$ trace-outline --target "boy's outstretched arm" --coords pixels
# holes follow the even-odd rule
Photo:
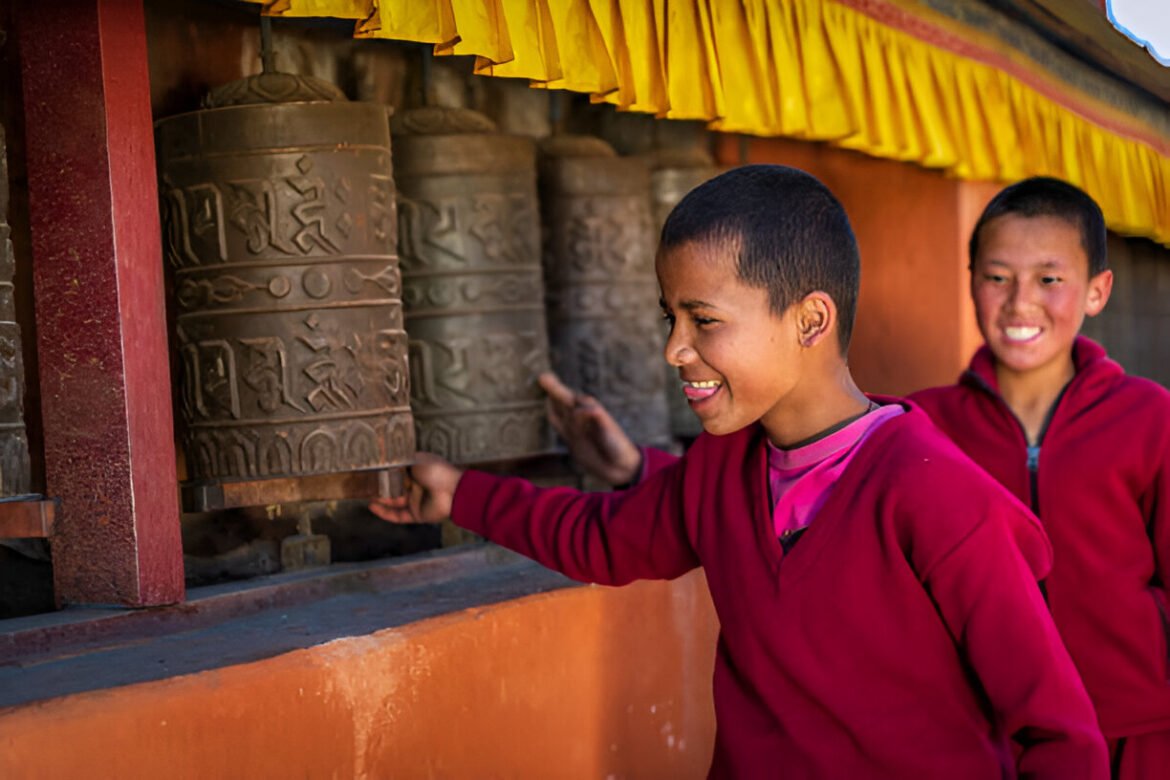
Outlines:
[[[620,492],[586,493],[569,488],[538,488],[522,478],[498,476],[475,471],[463,472],[437,456],[419,452],[409,472],[404,496],[376,500],[368,506],[376,516],[395,523],[437,523],[449,516],[458,525],[580,581],[617,585],[640,579],[671,579],[700,565],[689,535],[684,509],[684,462],[660,471],[634,489]]]

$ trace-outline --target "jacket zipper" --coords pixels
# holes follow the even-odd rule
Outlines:
[[[1002,397],[981,376],[969,371],[969,376],[1004,409],[1017,425],[1025,444],[1026,460],[1029,482],[1029,507],[1037,519],[1041,517],[1040,510],[1038,477],[1040,456],[1043,442],[1056,411],[1074,378],[1063,387],[1046,414],[1035,445],[1029,443],[1025,427],[1019,418]],[[1046,580],[1039,580],[1038,585],[1045,602],[1049,602]]]
[[[1057,409],[1072,382],[1067,383],[1061,390],[1046,414],[1035,445],[1029,443],[1024,425],[999,393],[995,390],[978,374],[968,371],[968,375],[978,386],[992,397],[1008,414],[1018,427],[1025,444],[1026,464],[1029,480],[1029,507],[1039,519],[1040,511],[1038,488],[1038,480],[1039,464],[1042,446],[1048,430]]]

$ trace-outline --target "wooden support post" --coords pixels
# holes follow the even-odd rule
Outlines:
[[[146,606],[182,601],[184,589],[163,288],[163,275],[143,5],[141,0],[65,0],[17,3],[16,25],[26,119],[28,188],[47,491],[60,501],[52,543],[56,593],[60,603],[97,603]]]

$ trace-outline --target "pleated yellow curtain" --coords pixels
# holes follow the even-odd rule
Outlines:
[[[492,63],[511,62],[515,57],[508,23],[500,0],[451,0],[451,20],[458,19],[458,40],[453,43],[445,43],[436,46],[436,54],[474,55],[479,56]]]
[[[321,16],[355,19],[355,36],[434,43],[436,54],[473,55],[478,74],[528,79],[533,86],[581,92],[625,110],[644,112],[667,118],[705,120],[713,130],[819,140],[880,157],[911,162],[966,179],[1012,181],[1031,175],[1055,175],[1082,186],[1100,202],[1110,227],[1128,234],[1148,236],[1170,246],[1170,139],[1152,143],[1100,125],[1005,72],[928,43],[832,0],[401,0],[254,0],[270,15]]]
[[[447,49],[460,41],[451,0],[413,0],[401,3],[382,3],[375,0],[367,0],[369,7],[367,14],[357,25],[354,37],[365,38],[383,38],[435,44],[440,50]],[[292,5],[297,5],[299,0],[288,0]],[[347,5],[357,1],[350,0]]]
[[[504,19],[508,26],[511,43],[511,56],[504,60],[494,60],[488,52],[483,50],[459,52],[477,54],[475,72],[480,75],[524,78],[539,82],[548,82],[562,78],[562,64],[548,2],[544,0],[501,0]],[[395,4],[411,0],[396,0]]]
[[[612,37],[606,40],[616,48],[608,50],[612,62],[615,53],[625,63],[629,80],[625,87],[602,97],[607,101],[615,103],[619,109],[663,115],[669,106],[661,57],[661,45],[658,31],[666,3],[661,0],[611,0],[609,12],[605,16]],[[620,35],[613,34],[620,30]]]
[[[553,38],[556,40],[562,66],[560,78],[544,82],[543,86],[552,89],[560,89],[605,95],[615,91],[618,86],[618,78],[598,20],[593,13],[588,0],[560,0],[550,5]]]
[[[368,0],[271,0],[262,3],[264,13],[276,16],[315,17],[326,17],[350,19],[365,19],[369,14],[372,3]]]

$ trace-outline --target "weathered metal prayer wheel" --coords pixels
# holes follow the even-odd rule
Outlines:
[[[166,259],[170,267],[180,366],[180,406],[188,471],[192,479],[221,481],[318,475],[407,464],[414,448],[400,274],[396,254],[396,221],[388,119],[384,106],[347,101],[336,87],[315,79],[269,72],[212,91],[199,111],[160,120],[156,131]]]
[[[650,158],[652,207],[655,240],[659,237],[664,224],[674,206],[694,188],[717,175],[719,171],[710,156],[698,150],[659,150]],[[681,389],[677,369],[667,364],[666,390],[671,434],[676,437],[697,437],[703,430],[697,416],[691,410]]]
[[[606,143],[594,137],[553,136],[541,143],[540,179],[545,233],[545,273],[549,330],[553,366],[567,383],[598,398],[637,442],[662,443],[669,440],[662,351],[664,333],[659,312],[657,283],[654,271],[654,239],[650,208],[650,175],[644,160],[618,157]]]
[[[430,107],[411,110],[393,121],[394,165],[398,189],[399,237],[406,322],[410,333],[411,397],[420,448],[461,463],[521,457],[547,451],[551,443],[537,374],[548,367],[548,342],[544,310],[534,143],[527,139],[499,134],[488,118],[470,110]]]
[[[9,199],[6,140],[3,129],[0,127],[0,496],[7,497],[27,494],[30,490],[30,467],[27,437],[23,415],[24,373],[20,330],[15,317],[13,276],[16,267],[7,219]]]

